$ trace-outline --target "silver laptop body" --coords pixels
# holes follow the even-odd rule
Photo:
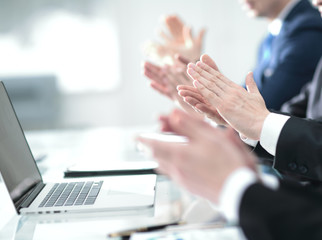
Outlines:
[[[18,120],[4,85],[0,80],[0,171],[11,198],[15,206],[18,213],[25,214],[66,213],[108,211],[131,210],[151,208],[154,204],[156,178],[155,174],[144,175],[118,176],[99,178],[73,178],[72,181],[66,179],[66,183],[44,183],[25,137],[24,133]]]

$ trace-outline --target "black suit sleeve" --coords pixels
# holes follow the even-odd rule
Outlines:
[[[291,174],[309,180],[318,181],[322,181],[322,124],[321,122],[304,119],[300,119],[295,117],[291,117],[284,126],[282,130],[277,145],[273,167],[282,173]]]
[[[315,240],[322,240],[322,195],[306,187],[300,186],[294,183],[286,182],[281,182],[278,190],[272,190],[267,188],[260,184],[255,184],[249,187],[244,194],[240,206],[239,213],[240,225],[244,232],[248,240],[287,240],[285,239],[300,240],[306,239]]]

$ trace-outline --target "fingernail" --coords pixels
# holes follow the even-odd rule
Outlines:
[[[195,64],[193,63],[189,63],[188,66],[188,68],[194,69],[195,68]]]
[[[193,75],[195,74],[195,70],[191,68],[188,69],[188,74]]]
[[[200,61],[199,61],[195,64],[199,67],[203,67],[205,64]]]
[[[194,87],[197,88],[198,88],[199,84],[200,83],[196,80],[194,80],[193,83]]]

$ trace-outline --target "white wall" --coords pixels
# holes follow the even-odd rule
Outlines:
[[[204,51],[211,55],[216,61],[222,72],[237,83],[242,83],[247,72],[252,69],[255,60],[257,45],[266,30],[266,21],[249,19],[240,8],[237,0],[204,0],[200,1],[182,0],[112,0],[106,5],[106,9],[102,8],[102,14],[111,12],[111,5],[116,22],[119,26],[120,54],[121,67],[122,71],[121,76],[122,84],[115,92],[94,94],[64,96],[62,100],[61,118],[58,127],[66,127],[112,125],[119,125],[124,126],[154,124],[159,113],[168,112],[173,106],[171,102],[148,87],[148,80],[142,76],[142,69],[141,65],[144,58],[141,48],[142,44],[148,39],[156,39],[155,29],[159,22],[160,15],[177,13],[195,29],[207,28]]]

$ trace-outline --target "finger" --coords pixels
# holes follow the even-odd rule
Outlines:
[[[143,68],[145,71],[149,71],[155,74],[156,75],[162,75],[162,68],[152,63],[148,62],[144,62],[143,64]]]
[[[150,84],[151,87],[155,90],[161,94],[166,96],[170,98],[171,100],[172,98],[171,94],[167,87],[165,87],[165,86],[154,81],[153,80]]]
[[[211,128],[208,124],[201,119],[188,114],[180,110],[176,109],[169,115],[169,121],[170,125],[173,130],[181,135],[188,137],[191,140],[197,140],[204,137],[204,131],[201,130],[205,128],[207,129]]]
[[[191,106],[193,107],[197,107],[195,106],[202,103],[196,98],[189,96],[185,97],[183,97],[183,100]]]
[[[182,72],[181,71],[181,75],[184,80],[184,84],[181,85],[183,85],[187,84],[192,85],[192,80],[188,74],[187,75],[186,71]]]
[[[199,93],[197,89],[195,87],[188,85],[178,85],[177,88],[178,91],[183,90],[191,91],[192,92]]]
[[[177,86],[181,84],[185,84],[184,83],[180,81],[183,80],[179,78],[178,74],[175,75],[171,73],[168,73],[166,77],[167,77],[168,83],[168,84],[171,88],[172,91],[176,91]]]
[[[183,42],[183,38],[182,33],[184,26],[184,24],[178,16],[167,16],[165,19],[165,24],[167,27],[170,33],[175,39],[177,41],[180,43],[181,42]]]
[[[158,33],[158,34],[160,37],[165,43],[166,44],[171,44],[172,40],[163,30],[159,30]]]
[[[197,112],[202,115],[206,115],[205,114],[203,111],[196,107],[199,106],[204,105],[206,104],[201,103],[199,100],[192,97],[185,97],[184,96],[183,101],[186,103],[190,106]]]
[[[194,85],[205,99],[215,108],[217,108],[223,104],[223,101],[219,95],[215,92],[211,91],[198,81],[194,81],[193,83]]]
[[[174,83],[175,88],[175,90],[178,85],[183,85],[188,83],[186,82],[190,81],[186,79],[184,73],[183,75],[181,71],[176,71],[176,69],[172,67],[170,70],[169,77],[171,77],[172,82]]]
[[[169,120],[168,116],[165,116],[161,115],[160,117],[159,115],[159,119],[161,126],[161,131],[164,132],[174,132],[173,128],[172,130],[169,122]]]
[[[187,48],[188,47],[192,47],[193,41],[192,33],[192,29],[189,27],[185,26],[183,29],[183,32],[184,42]]]
[[[205,102],[202,95],[198,92],[194,92],[187,90],[181,90],[179,91],[178,92],[179,96],[183,97],[184,98],[190,97],[195,99],[199,101],[200,102],[205,103]]]
[[[217,118],[221,118],[221,117],[217,111],[218,110],[214,109],[203,103],[197,103],[195,106],[195,108],[199,110],[208,116],[216,116]]]
[[[180,62],[186,65],[190,62],[189,59],[188,59],[183,56],[179,54],[175,54],[175,59],[176,59]]]
[[[198,104],[194,107],[198,110],[204,114],[210,119],[212,120],[219,125],[227,126],[228,124],[221,116],[216,109],[212,108],[212,107],[205,104]]]
[[[251,93],[256,93],[260,94],[260,93],[255,81],[254,82],[253,73],[251,72],[249,72],[246,77],[246,80],[245,80],[247,91]]]
[[[222,77],[221,73],[215,70],[206,64],[203,63],[199,61],[194,65],[189,65],[189,67],[194,69],[197,72],[203,77],[208,80],[214,82],[217,80],[221,79]]]
[[[149,79],[154,81],[161,82],[161,81],[160,77],[155,74],[155,73],[145,69],[143,73],[144,75],[145,76]]]
[[[154,64],[150,62],[147,61],[143,63],[143,67],[150,70],[155,72],[159,72],[161,71],[161,67],[156,65],[157,64]]]
[[[211,59],[209,55],[205,54],[203,54],[200,59],[201,61],[202,62],[206,64],[217,71],[219,71],[219,70],[215,62]]]
[[[189,76],[187,76],[185,72],[180,72],[178,75],[178,81],[179,79],[177,86],[179,85],[192,84],[192,81]]]
[[[189,67],[192,67],[196,71],[202,76],[206,79],[213,82],[219,87],[223,90],[227,89],[227,87],[231,87],[235,88],[235,87],[239,86],[228,79],[222,74],[220,72],[213,69],[208,65],[202,62],[198,61],[195,66],[189,65]]]
[[[207,100],[210,97],[208,93],[209,92],[218,96],[219,97],[223,95],[223,89],[217,85],[217,82],[213,82],[208,80],[203,77],[197,72],[195,70],[193,64],[190,64],[189,63],[187,72],[194,80],[193,84],[199,91],[203,91],[202,94]],[[203,94],[207,93],[207,97]],[[223,84],[219,81],[218,82],[219,84]],[[206,88],[209,91],[205,91]]]
[[[177,56],[179,54],[175,54],[174,57],[173,62],[174,60],[174,64],[173,65],[175,69],[179,72],[185,72],[187,67],[187,64],[184,63],[179,60]]]
[[[145,76],[152,81],[159,82],[157,83],[163,84],[163,79],[164,77],[154,72],[150,71],[146,69],[145,69],[143,73],[144,75]]]
[[[211,75],[213,75],[217,77],[219,77],[223,75],[218,71],[213,68],[209,65],[201,61],[198,61],[196,64],[196,66],[200,68],[207,73]]]
[[[173,148],[173,143],[169,142],[164,142],[152,139],[139,136],[136,140],[151,150],[153,157],[154,158],[158,161],[160,166],[158,167],[163,166],[161,171],[168,171],[169,167],[165,166],[171,161],[171,151]]]

